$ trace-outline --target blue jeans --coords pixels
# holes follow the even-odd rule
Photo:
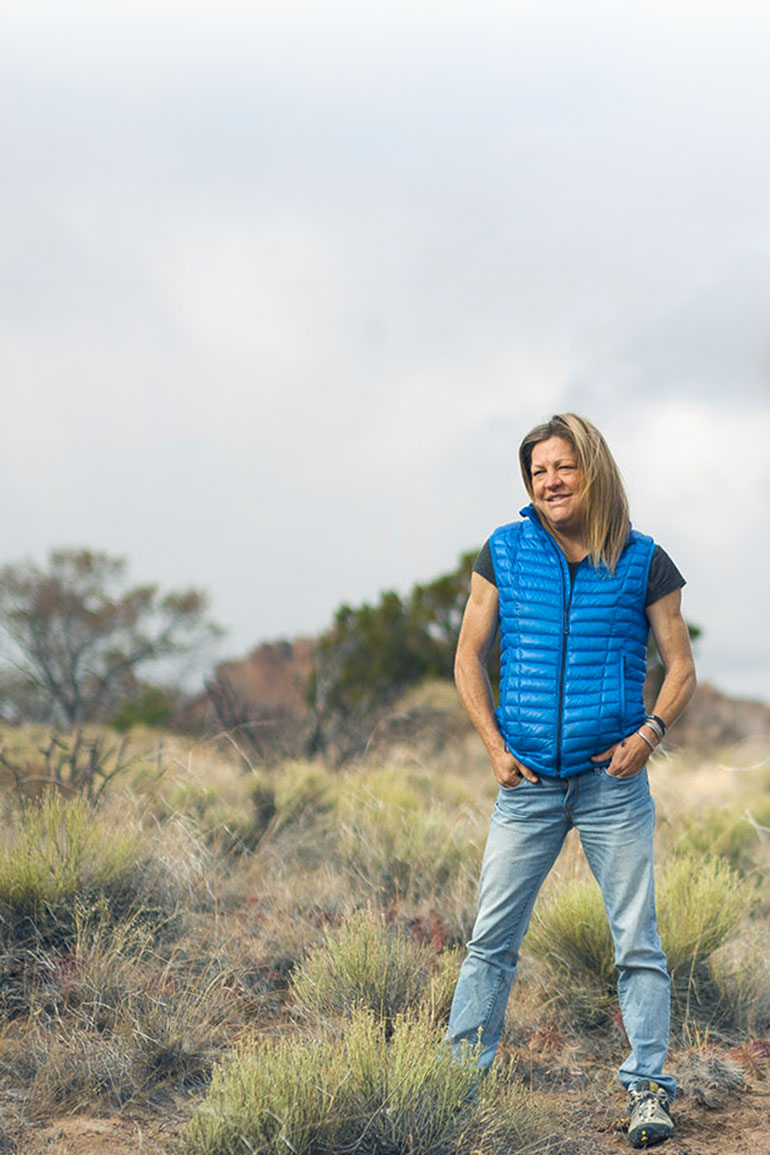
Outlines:
[[[578,831],[590,867],[600,886],[614,944],[620,1008],[632,1051],[619,1070],[620,1082],[626,1087],[641,1079],[655,1080],[673,1100],[676,1081],[662,1073],[669,1043],[670,986],[665,957],[657,934],[653,877],[654,806],[645,769],[631,778],[613,778],[601,767],[564,780],[542,776],[536,784],[524,779],[513,788],[499,788],[482,864],[477,917],[454,995],[447,1036],[457,1049],[464,1040],[476,1045],[481,1030],[480,1067],[485,1071],[492,1061],[502,1032],[506,1007],[522,941],[529,924],[537,894],[573,825]]]

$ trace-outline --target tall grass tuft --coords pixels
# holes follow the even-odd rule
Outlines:
[[[663,872],[658,896],[659,926],[671,972],[676,973],[691,969],[707,959],[728,940],[749,912],[753,899],[752,891],[727,861],[715,856],[688,856],[670,858]]]
[[[187,1132],[187,1152],[196,1155],[325,1155],[464,1155],[520,1150],[538,1132],[539,1119],[524,1089],[508,1074],[494,1070],[474,1095],[479,1076],[471,1055],[465,1063],[456,1062],[442,1039],[443,1032],[422,1013],[408,1013],[398,1017],[389,1043],[384,1024],[367,1010],[356,1011],[341,1036],[256,1041],[244,1045],[230,1063],[215,1072],[209,1096],[193,1117]]]
[[[456,915],[456,924],[466,929],[473,917],[480,856],[478,819],[468,811],[445,807],[439,798],[421,794],[404,774],[395,773],[388,779],[375,777],[364,786],[351,782],[351,790],[338,801],[340,830],[338,852],[355,886],[367,885],[371,895],[384,905],[393,902],[419,904],[427,901]]]
[[[714,956],[738,930],[752,905],[753,887],[723,860],[715,857],[671,857],[664,866],[658,895],[659,931],[672,978],[674,1024],[684,1028],[720,1021],[738,1024],[746,999],[740,989],[745,979],[739,966],[731,971],[717,965]],[[575,880],[552,890],[537,906],[525,947],[545,965],[554,1002],[568,1012],[572,1023],[588,1028],[602,1024],[618,1002],[612,942],[598,886],[593,881]]]
[[[617,1000],[617,990],[612,941],[599,888],[594,881],[576,879],[564,883],[553,889],[538,902],[525,943],[525,949],[543,962],[552,981],[548,984],[557,1006],[569,1004],[569,1014],[574,1023],[587,1029],[603,1024]]]
[[[323,940],[308,956],[295,973],[291,985],[292,1002],[296,1013],[306,1021],[319,1025],[332,1023],[362,1007],[371,1011],[377,1019],[390,1024],[395,1017],[425,997],[438,1015],[442,1015],[446,1009],[448,988],[451,982],[452,964],[438,968],[435,950],[405,936],[395,925],[387,925],[382,915],[369,908],[354,913],[340,931],[327,930]]]
[[[738,1025],[741,1017],[745,968],[738,966],[730,972],[715,963],[714,955],[729,942],[749,912],[753,901],[753,887],[724,860],[715,856],[687,856],[670,858],[662,875],[658,902],[660,935],[667,957],[672,983],[672,1007],[674,1018],[685,1025],[702,1023]]]
[[[34,995],[34,1009],[25,1026],[8,1038],[2,1058],[4,1070],[29,1086],[28,1112],[39,1118],[58,1110],[77,1110],[89,1106],[120,1106],[128,1102],[145,1103],[163,1091],[202,1090],[208,1082],[214,1063],[247,1021],[252,1025],[259,1002],[244,988],[242,968],[211,956],[205,947],[195,952],[193,943],[179,945],[165,958],[158,953],[147,927],[125,920],[117,925],[89,927],[66,956],[49,953]]]
[[[66,800],[60,793],[48,792],[38,800],[24,805],[15,829],[0,848],[0,943],[7,949],[28,945],[62,948],[72,943],[85,918],[116,921],[131,914],[159,926],[170,919],[175,908],[176,896],[172,879],[153,859],[153,852],[139,826],[94,809],[83,799]]]

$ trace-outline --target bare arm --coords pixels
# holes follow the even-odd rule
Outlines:
[[[668,727],[674,723],[691,700],[696,686],[696,675],[688,629],[681,612],[681,591],[677,590],[648,606],[647,612],[656,645],[665,669],[665,676],[652,712],[660,716]]]
[[[497,631],[498,621],[498,592],[496,586],[475,572],[471,579],[471,590],[464,614],[455,659],[455,681],[462,704],[487,749],[496,779],[502,786],[516,786],[523,776],[534,782],[538,780],[533,771],[519,763],[507,750],[495,716],[492,693],[486,668],[486,661]]]
[[[692,697],[696,682],[695,669],[687,626],[681,612],[681,591],[675,590],[648,606],[646,612],[665,671],[665,676],[652,711],[662,719],[667,727],[678,718]],[[595,762],[605,760],[612,755],[608,772],[616,776],[624,777],[638,772],[647,760],[651,749],[639,734],[635,733],[627,738],[624,742],[594,757]],[[659,738],[649,726],[642,729],[653,745],[657,745]]]

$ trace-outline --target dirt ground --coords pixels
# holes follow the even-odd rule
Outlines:
[[[101,1117],[82,1115],[65,1117],[43,1126],[27,1126],[11,1146],[0,1142],[0,1149],[19,1155],[179,1155],[186,1109],[180,1108],[162,1115],[126,1113]],[[725,1095],[712,1110],[701,1107],[687,1095],[678,1099],[675,1112],[676,1136],[659,1147],[662,1155],[770,1155],[770,1083],[765,1079],[747,1077],[745,1089]],[[627,1118],[622,1114],[624,1102],[621,1092],[607,1094],[598,1081],[591,1083],[588,1094],[584,1088],[565,1087],[537,1092],[547,1112],[552,1112],[555,1155],[617,1155],[631,1150],[625,1132]]]
[[[765,1082],[754,1084],[747,1080],[746,1089],[733,1095],[717,1108],[706,1110],[687,1097],[678,1099],[673,1113],[676,1126],[676,1136],[657,1147],[663,1155],[770,1155],[770,1093]],[[631,1150],[626,1133],[628,1117],[615,1112],[624,1108],[621,1097],[608,1104],[600,1102],[580,1105],[580,1096],[574,1092],[547,1095],[553,1102],[554,1115],[561,1119],[565,1135],[577,1124],[580,1135],[566,1145],[565,1155],[614,1155]]]
[[[134,1115],[130,1113],[96,1116],[79,1114],[58,1119],[51,1123],[27,1126],[16,1138],[13,1146],[0,1147],[0,1151],[6,1150],[16,1155],[173,1155],[179,1153],[183,1116],[175,1111],[170,1119],[144,1113]]]

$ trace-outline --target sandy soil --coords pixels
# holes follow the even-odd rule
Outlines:
[[[173,1155],[180,1151],[181,1117],[167,1119],[145,1114],[135,1116],[118,1115],[102,1116],[78,1115],[65,1117],[43,1126],[31,1126],[26,1128],[14,1147],[7,1148],[16,1155]]]
[[[4,1148],[16,1155],[179,1155],[184,1114],[181,1110],[161,1118],[157,1115],[69,1116],[42,1127],[28,1127],[15,1146]],[[682,1097],[676,1102],[676,1137],[659,1146],[662,1155],[770,1155],[770,1085],[765,1078],[747,1078],[745,1089],[723,1097],[719,1105],[709,1111],[697,1105],[692,1098]],[[547,1112],[551,1113],[555,1135],[564,1137],[555,1141],[554,1155],[615,1155],[631,1151],[625,1132],[627,1118],[622,1114],[624,1101],[621,1093],[606,1094],[597,1079],[588,1089],[571,1087],[537,1092]]]
[[[674,1137],[657,1148],[664,1155],[770,1155],[770,1092],[765,1084],[748,1081],[746,1089],[733,1095],[717,1108],[709,1110],[699,1107],[692,1099],[679,1098],[673,1113],[677,1131]],[[548,1098],[553,1101],[554,1114],[562,1119],[565,1135],[577,1124],[581,1134],[566,1144],[564,1155],[614,1155],[632,1150],[626,1136],[627,1116],[617,1114],[615,1109],[622,1108],[622,1098],[608,1105],[598,1102],[581,1106],[578,1095],[569,1092],[558,1094],[549,1093]]]

